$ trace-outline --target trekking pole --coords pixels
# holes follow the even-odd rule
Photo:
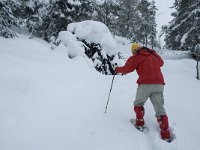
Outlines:
[[[109,92],[108,99],[105,109],[105,115],[107,111],[107,108],[110,98],[111,91],[113,86],[113,83],[115,76],[114,74],[111,84],[111,87]]]

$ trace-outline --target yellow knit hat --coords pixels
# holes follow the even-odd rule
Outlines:
[[[133,54],[137,52],[135,51],[139,50],[137,49],[141,47],[140,44],[136,43],[132,43],[131,47],[131,51]]]

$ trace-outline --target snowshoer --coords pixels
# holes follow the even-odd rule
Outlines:
[[[161,139],[166,140],[170,139],[170,133],[169,128],[168,117],[164,108],[164,100],[163,96],[164,86],[165,82],[164,81],[163,75],[160,68],[161,67],[163,66],[164,62],[162,59],[155,51],[145,47],[141,47],[138,43],[133,43],[131,47],[131,51],[133,55],[128,59],[123,67],[116,67],[114,72],[119,73],[126,74],[132,72],[136,70],[139,77],[137,81],[138,85],[137,93],[136,94],[136,98],[134,102],[134,110],[136,114],[136,120],[135,125],[139,127],[140,127],[144,126],[145,122],[143,117],[144,117],[145,112],[144,105],[149,97],[151,101],[155,110],[158,123],[161,130],[160,131]]]

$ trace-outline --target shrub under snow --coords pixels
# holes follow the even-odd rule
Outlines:
[[[113,67],[116,63],[120,64],[119,55],[118,56],[119,51],[115,50],[117,49],[117,44],[106,25],[100,22],[88,20],[86,21],[68,24],[67,31],[64,31],[60,32],[57,41],[59,44],[63,44],[67,47],[69,58],[73,58],[77,56],[87,57],[91,59],[94,63],[94,67],[100,72],[104,74],[114,74]]]

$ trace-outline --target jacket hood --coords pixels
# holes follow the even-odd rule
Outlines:
[[[138,54],[140,54],[146,56],[150,56],[151,54],[151,53],[144,49],[140,49],[142,50],[139,50]],[[153,50],[148,50],[151,51]]]

